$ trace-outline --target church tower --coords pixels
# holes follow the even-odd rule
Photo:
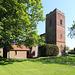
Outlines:
[[[60,56],[62,52],[63,53],[65,49],[65,17],[64,13],[63,13],[56,8],[57,9],[53,9],[55,10],[46,15],[46,43],[51,44],[56,44],[59,48],[59,54]]]

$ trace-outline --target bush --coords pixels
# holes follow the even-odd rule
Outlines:
[[[39,56],[57,56],[59,52],[59,50],[57,46],[53,44],[46,44],[44,45],[39,47]]]
[[[39,47],[39,56],[46,56],[46,49],[45,45],[43,45]]]
[[[71,54],[75,54],[75,50],[71,50],[67,53]]]

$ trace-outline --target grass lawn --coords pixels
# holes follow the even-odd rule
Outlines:
[[[2,55],[1,53],[0,56]]]
[[[75,75],[75,64],[74,66],[75,62],[75,55],[69,55],[71,56],[59,57],[41,57],[37,59],[6,59],[0,58],[0,75]]]

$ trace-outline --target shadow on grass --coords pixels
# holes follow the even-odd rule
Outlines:
[[[0,58],[0,65],[6,65],[11,64],[15,62],[22,62],[27,60],[25,59],[12,59]]]
[[[42,62],[44,64],[52,64],[53,63],[58,64],[71,65],[75,65],[75,59],[70,58],[66,56],[64,57],[45,57],[39,58],[36,60],[34,60],[32,59],[28,61],[37,62]]]
[[[34,59],[10,59],[0,58],[0,65],[6,65],[11,64],[15,62],[25,62],[26,61],[35,62],[39,63],[37,62],[42,62],[44,64],[54,64],[52,63],[58,64],[71,65],[75,65],[75,59],[70,58],[70,56],[67,56],[63,57],[42,57]]]

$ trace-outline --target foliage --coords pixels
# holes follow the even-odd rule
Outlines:
[[[46,44],[44,45],[39,47],[39,52],[40,56],[57,56],[59,52],[59,50],[57,46],[53,44]]]
[[[66,48],[69,52],[69,47],[67,46],[66,47]]]
[[[75,52],[75,47],[74,50]]]
[[[42,45],[41,47],[40,45],[38,50],[40,51],[38,51],[39,53],[38,52],[39,56],[41,56],[43,56],[41,57],[46,56],[46,49],[45,45]]]
[[[71,54],[75,54],[75,50],[69,50],[69,52],[67,53]]]
[[[35,45],[39,44],[43,44],[44,37],[41,41],[41,37],[37,34],[37,30],[35,29],[37,29],[37,25],[39,22],[40,21],[44,21],[43,12],[42,8],[43,8],[41,1],[42,0],[0,0],[0,47],[4,47],[9,45],[12,44],[22,44],[26,45],[30,47],[34,45],[35,42]]]
[[[70,38],[75,38],[75,21],[73,21],[73,23],[72,27],[69,28],[70,33],[67,35],[70,36]]]
[[[1,57],[3,55],[1,54],[0,54]]]

